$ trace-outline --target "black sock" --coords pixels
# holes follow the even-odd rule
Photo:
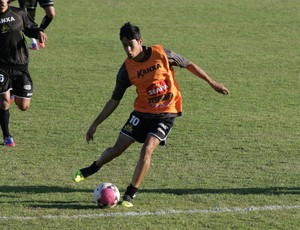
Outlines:
[[[11,136],[9,130],[9,116],[10,118],[9,108],[8,110],[4,110],[0,109],[0,124],[3,134],[3,138],[8,137],[6,136]]]
[[[91,175],[92,175],[100,170],[100,168],[96,163],[96,161],[94,161],[93,164],[88,167],[81,169],[80,170],[83,176],[84,177],[86,178],[87,177]]]
[[[138,188],[134,187],[131,183],[127,188],[126,193],[125,191],[125,195],[129,195],[131,198],[135,198],[134,197],[138,190]]]
[[[30,16],[33,20],[34,22],[35,20],[36,10],[33,8],[34,9],[30,8],[26,8],[27,11]]]
[[[42,28],[44,30],[48,27],[51,22],[53,18],[47,17],[49,16],[45,15],[40,26],[40,28]]]

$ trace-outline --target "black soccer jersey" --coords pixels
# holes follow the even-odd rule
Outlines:
[[[0,13],[0,67],[8,67],[18,69],[26,69],[28,64],[29,54],[24,34],[29,37],[38,38],[39,32],[42,31],[38,26],[28,15],[24,10],[15,7],[9,6],[7,10],[3,13]]]

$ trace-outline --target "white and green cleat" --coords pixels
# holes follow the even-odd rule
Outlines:
[[[122,207],[128,208],[133,207],[133,201],[132,203],[133,199],[131,196],[125,194],[123,195],[123,199],[122,204],[121,202]]]
[[[133,207],[133,204],[131,202],[124,200],[123,200],[121,204],[122,206],[123,207],[128,208]]]
[[[77,170],[73,178],[74,181],[76,182],[80,182],[84,180],[85,179],[80,170]]]

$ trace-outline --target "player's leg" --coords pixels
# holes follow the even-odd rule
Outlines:
[[[111,147],[105,150],[97,160],[96,163],[97,166],[101,168],[101,167],[122,154],[122,153],[135,141],[130,138],[120,133],[116,142],[113,147]]]
[[[26,7],[28,15],[35,21],[36,11],[37,4],[37,0],[27,0],[26,3]],[[33,50],[37,50],[39,49],[38,44],[35,38],[30,38],[31,47],[29,47]]]
[[[152,154],[157,147],[160,143],[160,141],[157,137],[150,135],[149,134],[141,150],[139,160],[136,166],[133,176],[131,184],[135,187],[138,188],[142,182],[142,181],[146,174],[150,166],[150,162],[151,160]]]
[[[11,91],[14,95],[14,99],[15,103],[18,107],[20,110],[25,111],[29,109],[31,96],[32,96],[32,81],[30,76],[28,72],[27,71],[11,70],[10,69],[10,74],[12,77],[13,75],[15,80],[12,81],[12,91]],[[11,96],[10,91],[7,91],[4,95],[4,104],[2,99],[0,99],[0,104],[4,107],[0,107],[5,109],[4,115],[1,115],[4,119],[1,123],[2,131],[6,132],[7,133],[3,133],[6,137],[4,141],[4,144],[8,146],[14,146],[15,144],[13,140],[11,135],[8,130],[9,118],[9,114],[10,94]],[[2,110],[0,113],[3,113]]]
[[[135,137],[137,136],[144,136],[143,142],[144,142],[142,149],[141,149],[139,161],[138,160],[132,179],[131,183],[128,187],[123,197],[122,207],[131,207],[133,206],[132,202],[137,192],[137,191],[150,167],[151,158],[154,151],[158,145],[165,145],[166,140],[176,118],[152,119],[143,119],[142,117],[138,117],[139,121],[137,125],[133,127]],[[146,133],[145,136],[142,134]]]
[[[25,9],[26,7],[26,0],[18,0],[19,6],[21,9]]]
[[[1,70],[0,71],[0,126],[2,131],[4,143],[5,146],[14,146],[15,144],[11,136],[9,129],[10,111],[9,113],[10,103],[10,92],[12,88],[11,84],[11,79],[7,71]]]
[[[154,151],[160,143],[161,142],[157,137],[150,135],[149,134],[141,150],[139,159],[134,172],[131,183],[127,188],[127,189],[123,197],[123,199],[122,206],[127,207],[131,207],[133,206],[132,201],[135,196],[137,192],[138,188],[142,182],[146,174],[150,167],[151,159],[152,155]]]
[[[9,110],[10,106],[10,91],[3,92],[5,93],[0,94],[0,125],[2,130],[3,138],[4,142],[3,142],[5,146],[15,146],[15,144],[9,130],[9,126],[10,114]]]
[[[46,15],[44,17],[40,26],[44,31],[49,25],[55,16],[55,10],[54,5],[49,5],[45,7],[44,8]]]
[[[101,167],[122,154],[134,141],[134,140],[125,135],[121,133],[120,133],[118,138],[116,142],[113,147],[110,147],[105,150],[96,161],[95,161],[89,166],[85,168],[83,168],[77,171],[74,176],[74,180],[75,182],[79,182],[92,175],[99,171]]]
[[[44,8],[45,14],[45,15],[42,20],[40,27],[44,30],[47,28],[52,21],[55,16],[54,0],[39,0],[40,6]],[[45,43],[40,41],[39,42],[39,46],[43,48],[45,47]]]
[[[26,4],[25,4],[27,12],[31,18],[35,21],[36,10],[37,4],[37,0],[26,0]]]
[[[24,71],[14,70],[13,73],[16,77],[12,84],[13,88],[13,92],[15,96],[15,100],[14,98],[15,103],[21,111],[25,111],[29,109],[33,92],[33,83],[30,75],[28,71]]]
[[[20,97],[16,95],[15,96],[15,100],[14,98],[15,103],[21,111],[25,111],[29,109],[31,100],[31,98],[26,98]]]
[[[29,109],[31,100],[30,98],[23,98],[15,95],[15,104],[17,105],[20,110],[25,111]]]

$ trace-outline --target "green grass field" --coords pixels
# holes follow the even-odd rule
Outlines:
[[[0,229],[259,229],[300,229],[300,161],[299,157],[300,135],[300,83],[299,65],[300,61],[300,2],[296,0],[243,0],[189,0],[157,1],[102,0],[86,1],[57,0],[55,4],[57,16],[47,30],[48,40],[46,48],[37,52],[31,51],[30,72],[34,81],[34,97],[29,111],[21,112],[12,104],[10,128],[17,146],[13,148],[0,147]],[[132,209],[117,208],[101,210],[95,207],[92,200],[93,190],[100,182],[108,181],[116,184],[122,194],[130,181],[141,145],[135,144],[119,158],[104,167],[100,172],[79,184],[72,182],[73,173],[79,168],[89,165],[108,147],[113,145],[119,131],[132,109],[135,92],[133,88],[128,91],[115,113],[99,127],[93,143],[88,145],[85,141],[85,134],[90,124],[110,97],[114,87],[116,74],[125,57],[119,38],[119,28],[128,21],[140,26],[145,45],[162,44],[198,64],[216,80],[225,84],[230,90],[230,96],[219,95],[204,82],[183,69],[176,69],[176,74],[183,96],[184,116],[177,120],[169,137],[167,146],[158,148],[153,156],[151,168],[145,179]],[[38,8],[38,23],[43,15],[43,8]]]

